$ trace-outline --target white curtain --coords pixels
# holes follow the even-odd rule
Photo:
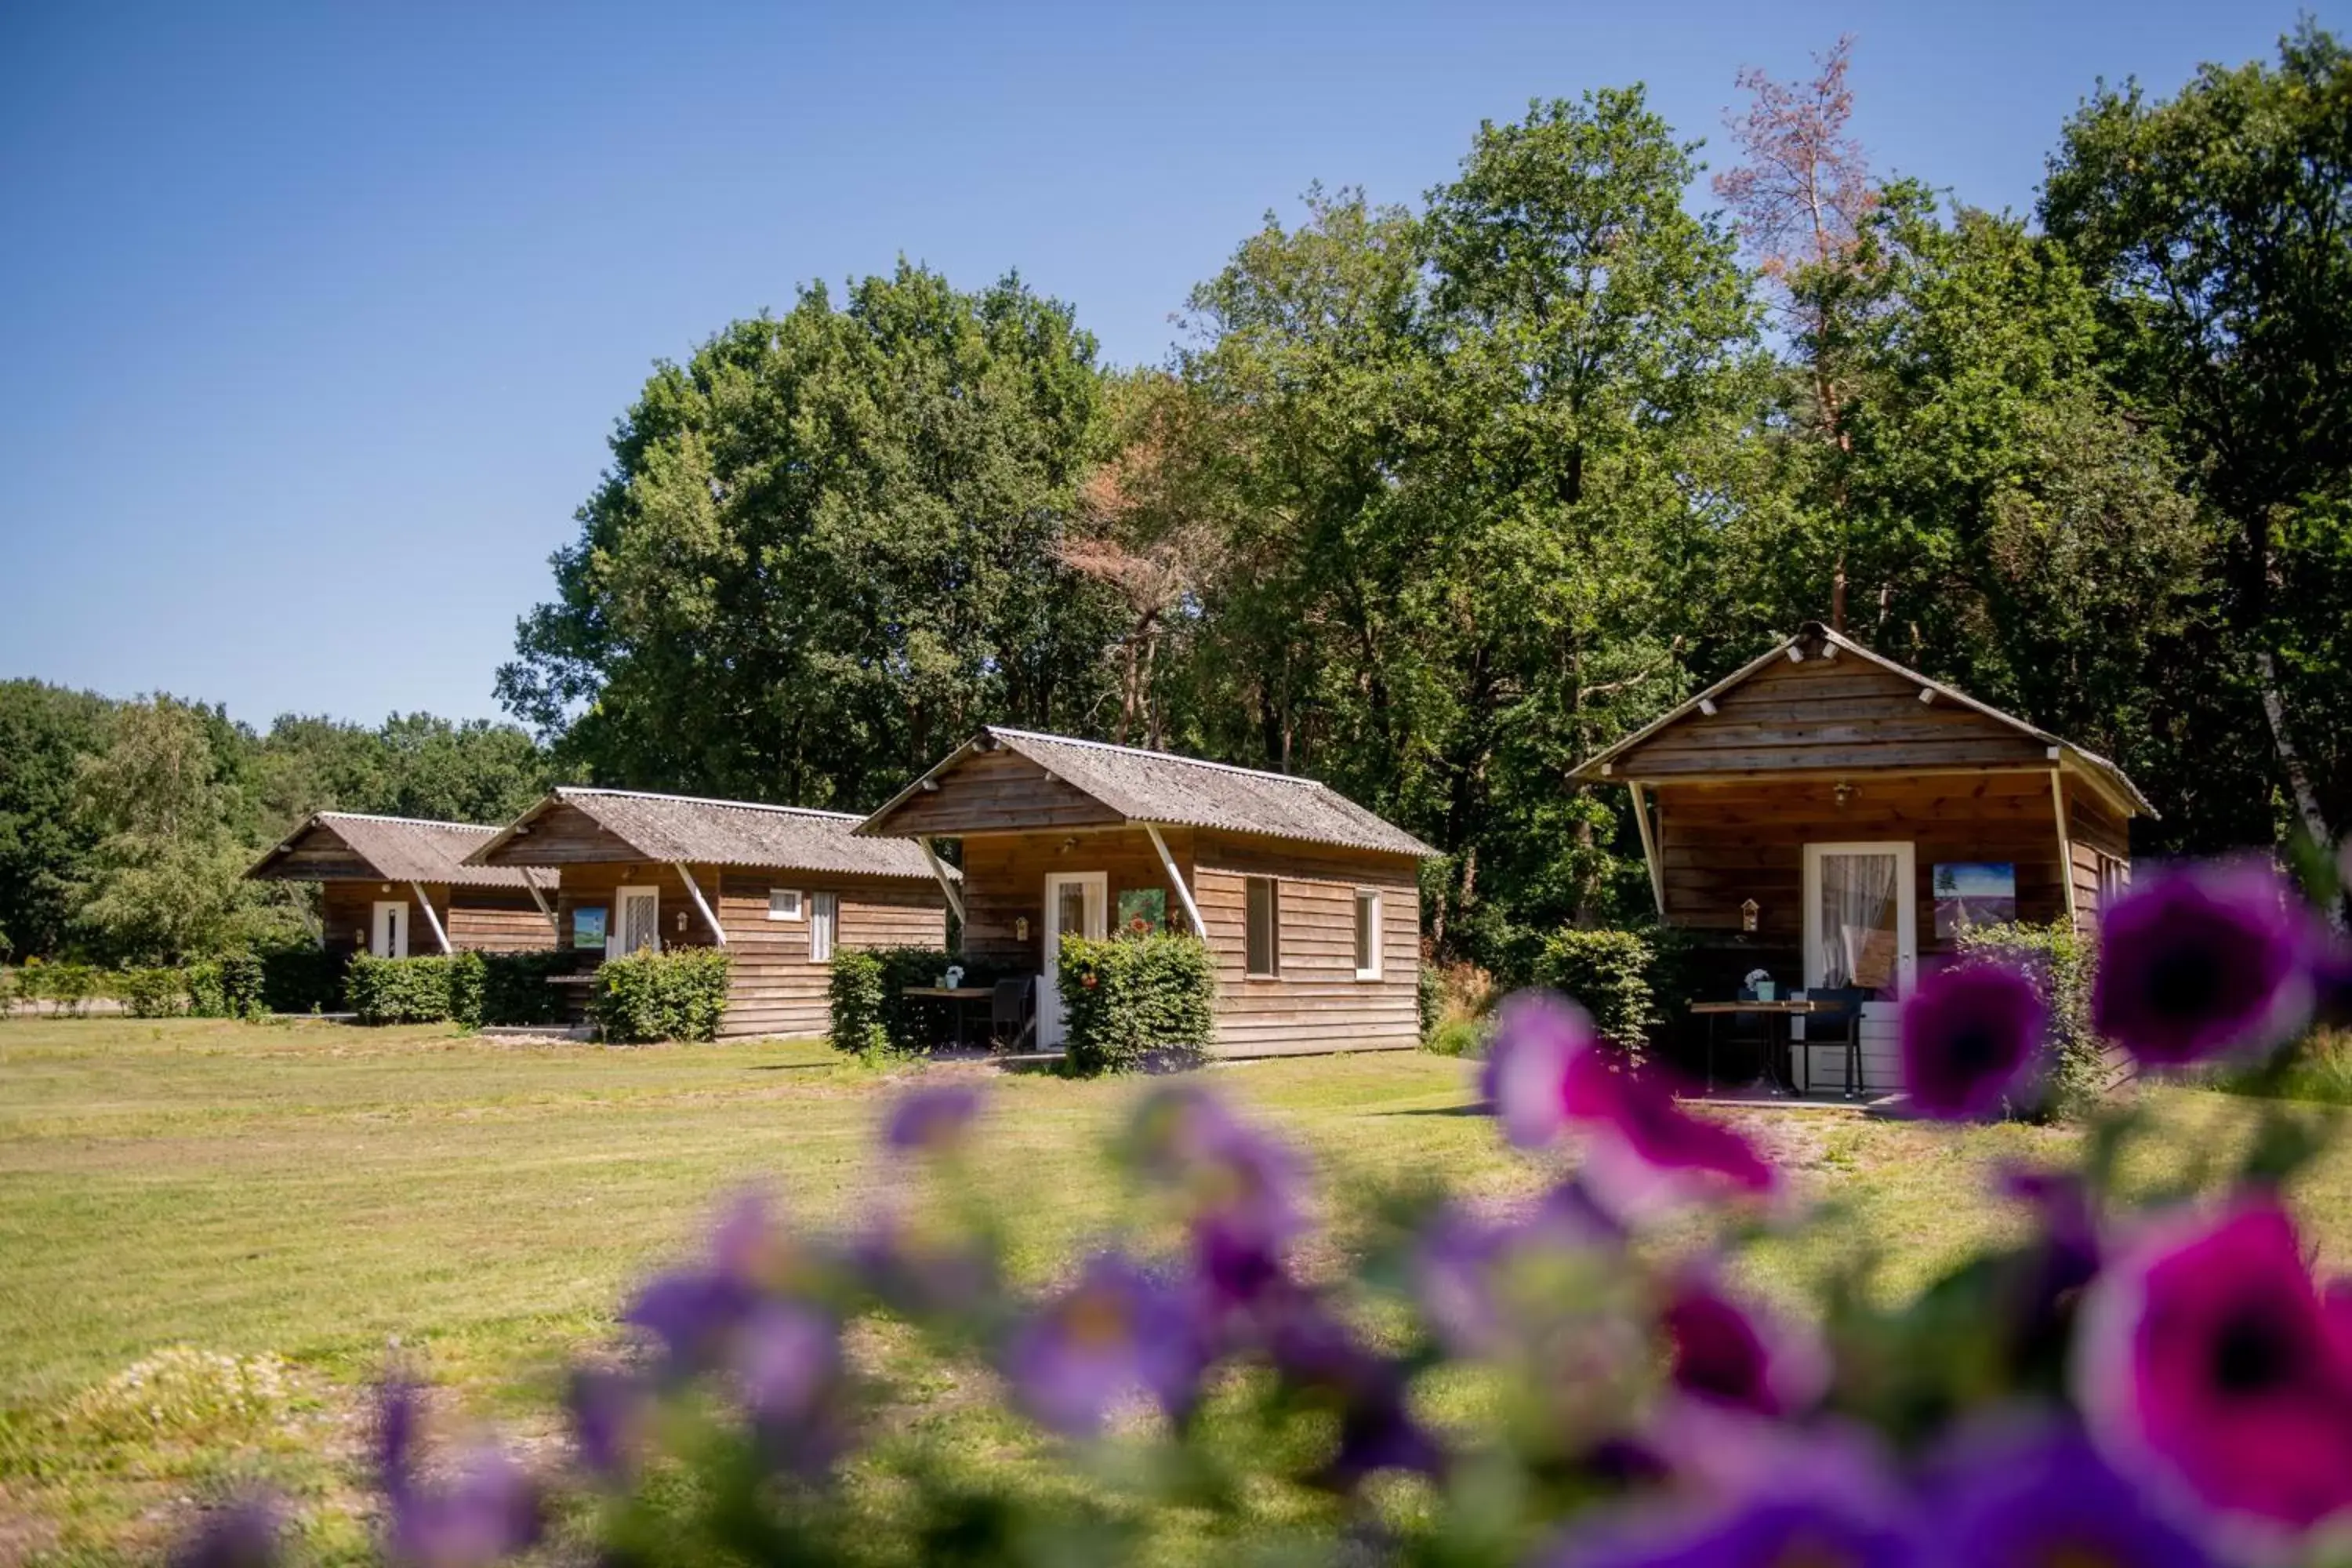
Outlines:
[[[1895,908],[1897,858],[1891,854],[1832,854],[1822,857],[1819,942],[1822,959],[1823,986],[1842,987],[1853,984],[1885,988],[1893,985],[1897,938]]]

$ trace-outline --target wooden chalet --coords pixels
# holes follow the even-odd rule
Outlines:
[[[819,1034],[828,1026],[829,961],[838,946],[943,945],[945,938],[944,881],[916,846],[854,837],[856,816],[764,805],[593,788],[558,787],[474,850],[469,863],[487,868],[561,868],[558,915],[562,946],[603,958],[647,948],[718,944],[733,960],[724,1037]]]
[[[1865,1088],[1895,1087],[1894,1006],[1924,958],[1948,952],[1969,922],[2073,921],[2087,931],[2104,900],[2130,880],[2129,820],[2155,811],[2115,763],[1895,663],[1815,623],[1575,770],[1577,780],[1628,787],[1660,919],[1702,933],[1697,973],[1703,999],[1730,999],[1743,974],[1762,968],[1780,990],[1860,987]],[[1835,1087],[1844,1066],[1844,1046],[1795,1047],[1799,1088]]]
[[[520,951],[551,948],[555,944],[554,873],[470,865],[465,858],[498,832],[494,826],[322,811],[306,819],[246,873],[248,879],[312,881],[321,884],[321,942],[331,952],[367,952],[383,958],[444,954],[462,950]]]
[[[1417,862],[1435,851],[1314,780],[1243,769],[1159,752],[994,727],[984,729],[857,826],[860,837],[914,839],[930,859],[935,837],[961,840],[963,879],[956,900],[965,955],[976,963],[1036,974],[1038,1043],[1049,1048],[1060,1043],[1062,1018],[1054,982],[1059,938],[1066,931],[1099,938],[1114,929],[1194,931],[1209,942],[1217,967],[1216,1051],[1230,1057],[1411,1047],[1418,1044],[1417,979],[1420,961]]]

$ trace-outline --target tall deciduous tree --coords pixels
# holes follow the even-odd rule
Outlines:
[[[1108,681],[1097,653],[1113,633],[1115,606],[1056,558],[1094,444],[1100,393],[1092,342],[1064,308],[1011,278],[977,293],[961,293],[934,273],[902,264],[894,276],[859,281],[840,305],[815,286],[786,315],[734,323],[681,364],[660,367],[613,439],[614,467],[580,513],[581,536],[555,557],[558,596],[522,621],[516,660],[499,672],[500,698],[601,781],[821,805],[870,804],[983,720],[1084,729]]]
[[[2119,377],[2186,458],[2196,491],[2231,523],[2219,594],[2231,633],[2229,662],[2263,716],[2274,773],[2300,831],[2323,846],[2352,805],[2352,743],[2339,717],[2352,667],[2341,522],[2352,500],[2352,61],[2340,39],[2307,20],[2281,42],[2276,66],[2206,67],[2173,99],[2152,101],[2137,83],[2098,89],[2069,123],[2052,162],[2041,215],[2048,230],[2070,245],[2106,291],[2110,354]]]

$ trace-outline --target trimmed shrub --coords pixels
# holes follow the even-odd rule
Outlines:
[[[1568,929],[1548,937],[1534,963],[1534,984],[1559,991],[1577,1001],[1591,1015],[1601,1036],[1638,1059],[1646,1050],[1649,1026],[1659,1021],[1654,983],[1658,953],[1645,933],[1633,931]]]
[[[1084,1075],[1136,1069],[1155,1056],[1193,1060],[1204,1054],[1213,1038],[1214,969],[1206,943],[1190,935],[1154,934],[1095,941],[1067,934],[1061,939],[1057,978],[1065,1021],[1066,1061],[1070,1072]]]
[[[505,953],[473,954],[479,965],[479,998],[475,1022],[494,1026],[526,1026],[552,1024],[561,1020],[560,1000],[555,987],[548,984],[549,975],[572,971],[572,954],[553,950]]]
[[[1444,981],[1436,963],[1433,961],[1422,963],[1417,974],[1417,1016],[1420,1034],[1424,1042],[1432,1040],[1444,1014],[1445,996]]]
[[[2110,1087],[2116,1074],[2108,1050],[2091,1026],[2091,997],[2095,967],[2095,942],[2077,932],[2070,921],[2062,920],[2044,925],[2018,922],[1969,928],[1959,933],[1956,943],[1963,960],[2001,957],[2031,972],[2050,1012],[2053,1053],[2042,1113],[2063,1119],[2081,1117],[2091,1110]]]
[[[343,975],[345,954],[312,946],[275,948],[259,954],[262,970],[260,990],[262,1006],[270,1013],[303,1014],[341,1007],[344,994]]]
[[[832,1009],[827,1037],[835,1048],[853,1054],[913,1054],[952,1037],[956,1021],[952,1003],[940,999],[906,996],[908,987],[935,986],[951,963],[962,966],[966,988],[992,985],[999,972],[995,967],[960,960],[942,949],[920,946],[836,950],[829,994]]]
[[[879,1055],[891,1051],[891,1040],[885,1023],[886,990],[885,966],[878,952],[863,949],[838,949],[831,962],[828,986],[829,1018],[828,1039],[836,1050],[854,1055]]]
[[[126,970],[118,984],[121,996],[129,1014],[136,1018],[158,1018],[176,1016],[181,1011],[185,989],[179,971],[168,967]]]
[[[187,1002],[187,1012],[195,1016],[219,1018],[257,1017],[265,1009],[263,998],[263,964],[252,954],[236,953],[189,963],[180,972]]]
[[[20,984],[27,978],[35,979],[38,988],[26,994],[42,996],[56,1004],[59,1012],[71,1016],[81,1016],[89,998],[100,992],[100,972],[92,965],[70,963],[28,964],[20,976]]]
[[[730,962],[724,949],[688,947],[664,952],[646,951],[605,962],[597,971],[590,1008],[601,1038],[618,1043],[647,1043],[665,1040],[706,1041],[714,1038],[726,1010]]]
[[[345,981],[347,1004],[361,1024],[373,1025],[443,1022],[452,1019],[452,959],[437,956],[390,959],[355,952],[347,967]]]

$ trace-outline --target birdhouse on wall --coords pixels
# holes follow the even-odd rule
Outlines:
[[[1753,933],[1758,930],[1760,910],[1757,900],[1751,898],[1743,901],[1740,907],[1741,929],[1743,932]]]

